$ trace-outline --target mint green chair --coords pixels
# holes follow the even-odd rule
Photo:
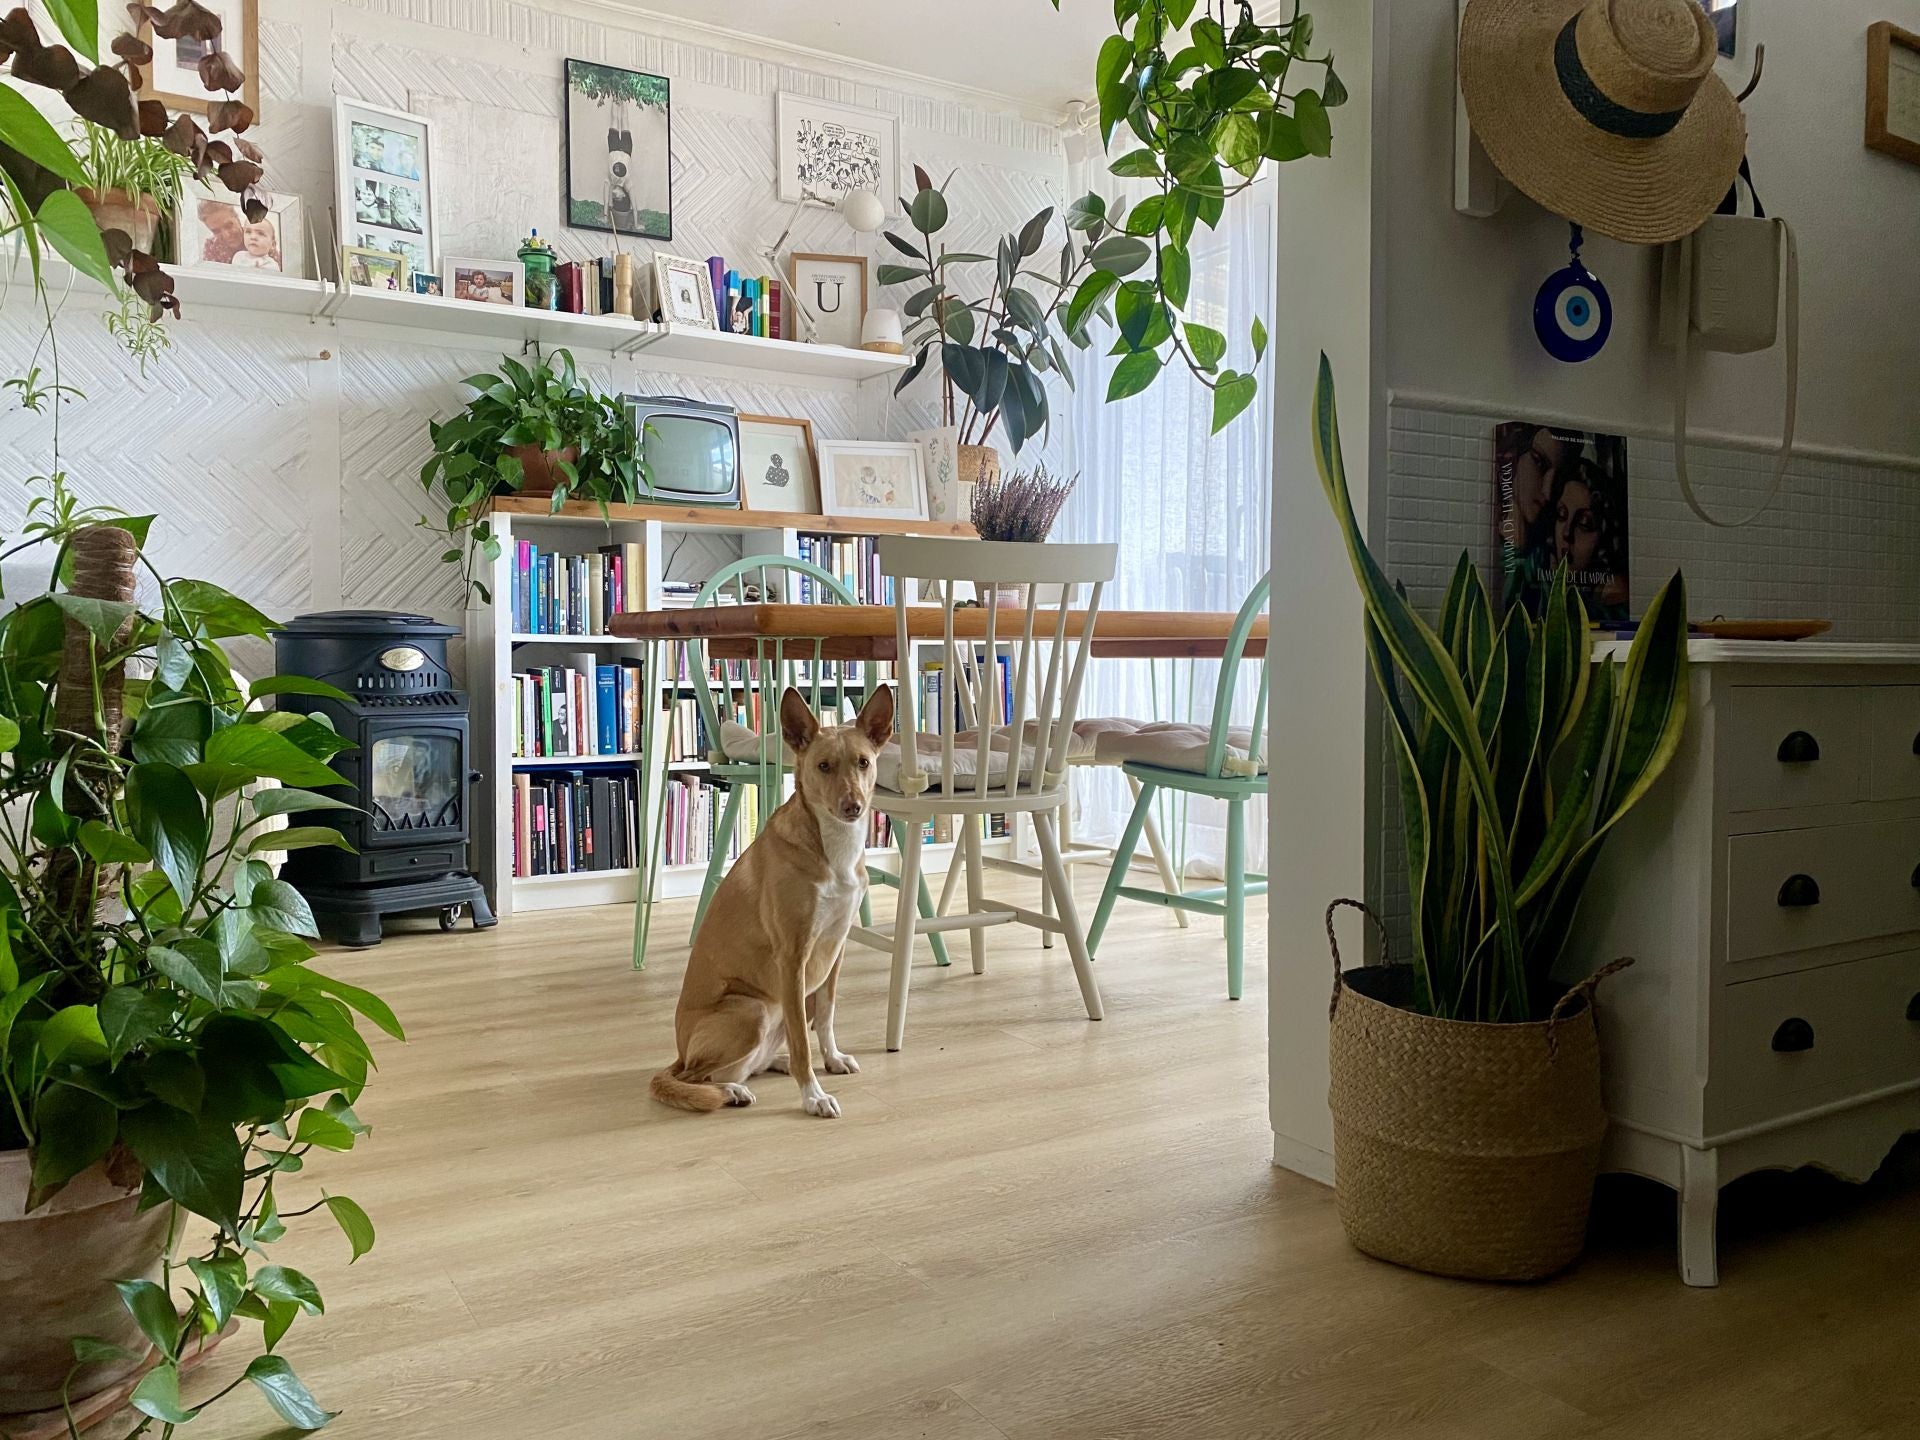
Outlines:
[[[719,661],[719,676],[711,674],[705,647],[699,640],[687,641],[688,680],[706,736],[708,767],[701,780],[727,792],[691,929],[696,935],[722,878],[735,839],[745,790],[757,792],[762,825],[782,799],[785,776],[790,772],[775,717],[780,696],[789,685],[803,693],[816,714],[848,693],[863,699],[879,681],[879,667],[866,661],[859,685],[849,683],[844,666],[835,680],[824,680],[820,647],[803,642],[756,660]],[[777,599],[798,602],[803,578],[813,583],[812,604],[857,603],[847,584],[814,563],[782,555],[760,555],[729,563],[709,578],[694,598],[694,608]],[[756,689],[762,698],[762,727],[756,734],[739,719],[752,714],[751,699]],[[868,867],[869,881],[898,886],[898,876],[877,867]],[[918,902],[923,917],[934,914],[925,879],[920,880]],[[937,965],[951,963],[942,936],[930,937]],[[862,923],[871,923],[867,900],[862,900]],[[896,825],[895,844],[903,843]]]
[[[1266,876],[1245,873],[1245,808],[1248,800],[1268,792],[1263,727],[1268,695],[1268,669],[1263,649],[1252,726],[1231,726],[1233,704],[1250,632],[1269,600],[1270,572],[1256,584],[1236,616],[1221,664],[1210,728],[1189,725],[1147,725],[1131,733],[1101,736],[1097,753],[1102,762],[1120,761],[1123,773],[1138,784],[1137,800],[1116,850],[1107,882],[1087,937],[1089,948],[1096,952],[1118,897],[1225,918],[1229,997],[1242,998],[1246,897],[1267,893]],[[1128,885],[1128,870],[1156,796],[1162,790],[1212,797],[1228,803],[1225,884],[1215,887],[1174,893]]]

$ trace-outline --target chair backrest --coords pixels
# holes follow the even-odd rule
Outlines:
[[[1251,630],[1268,605],[1271,575],[1270,570],[1256,582],[1237,613],[1221,663],[1211,722],[1205,774],[1218,779],[1224,774],[1236,690]],[[1263,729],[1266,717],[1269,673],[1265,647],[1258,664],[1258,684],[1246,755],[1255,760],[1263,753]]]
[[[881,537],[877,547],[880,572],[894,579],[901,762],[897,789],[911,796],[935,788],[952,797],[1051,791],[1065,785],[1068,750],[1103,589],[1114,573],[1117,546],[1109,544],[1034,544],[934,538]],[[918,740],[923,716],[940,737],[936,753],[922,754]],[[972,581],[979,606],[963,608],[957,597],[964,583]],[[914,605],[915,592],[925,587],[938,605]],[[923,651],[938,651],[938,666],[923,662]]]
[[[777,767],[783,752],[777,717],[780,696],[789,684],[806,695],[816,714],[821,713],[823,692],[836,707],[854,670],[853,662],[824,660],[820,642],[789,641],[753,659],[710,660],[704,642],[690,639],[684,648],[689,670],[683,681],[691,687],[706,737],[707,758],[714,763],[742,760],[722,750],[722,724],[731,720],[761,734],[756,762]],[[813,562],[778,554],[748,556],[730,563],[710,577],[695,596],[694,607],[763,602],[854,604],[856,599],[847,584]],[[862,697],[871,691],[878,668],[869,661],[864,668]]]

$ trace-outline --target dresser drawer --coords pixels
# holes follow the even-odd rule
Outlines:
[[[1908,1018],[1920,1013],[1920,950],[1902,952],[1734,984],[1717,993],[1711,1041],[1710,1131],[1757,1123],[1858,1094],[1920,1078],[1920,1019]]]
[[[1868,690],[1870,797],[1876,800],[1920,798],[1920,686],[1885,686]]]
[[[1729,959],[1734,962],[1920,930],[1920,821],[1906,820],[1754,833],[1729,837],[1728,936]]]
[[[1728,712],[1722,724],[1721,778],[1731,811],[1750,811],[1855,802],[1867,795],[1868,751],[1867,690],[1847,687],[1769,686],[1732,688]]]

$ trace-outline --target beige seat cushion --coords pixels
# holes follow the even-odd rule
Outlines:
[[[730,720],[721,722],[722,752],[735,763],[759,764],[762,757],[762,736],[750,728]],[[978,741],[975,732],[962,732],[954,737],[954,770],[957,790],[963,792],[970,787],[978,768]],[[942,738],[937,734],[919,733],[915,737],[919,766],[929,779],[929,788],[936,789],[943,764]],[[899,793],[902,753],[897,740],[884,747],[878,759],[878,787]],[[989,756],[987,783],[990,787],[1005,783],[1009,750],[1005,735],[998,735]],[[784,743],[768,736],[766,757],[773,760],[776,748],[780,762],[791,766],[793,756]],[[1031,748],[1023,747],[1021,762],[1023,779],[1029,777],[1034,764]]]
[[[1188,723],[1158,722],[1142,725],[1129,732],[1113,732],[1102,735],[1096,743],[1096,761],[1102,764],[1138,763],[1204,775],[1211,732],[1207,727]],[[1250,759],[1251,731],[1243,726],[1230,729],[1222,769],[1227,775],[1250,776],[1267,772],[1267,758],[1264,752]]]

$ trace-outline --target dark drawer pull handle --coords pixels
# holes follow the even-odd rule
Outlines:
[[[1803,730],[1796,730],[1787,735],[1780,743],[1777,752],[1778,762],[1790,764],[1803,764],[1817,761],[1820,757],[1820,750],[1817,740],[1809,733]],[[1916,736],[1916,745],[1920,747],[1920,736]]]
[[[1783,1021],[1775,1031],[1770,1046],[1775,1052],[1786,1053],[1804,1052],[1812,1049],[1815,1042],[1813,1027],[1803,1019],[1795,1017]]]
[[[1778,894],[1778,905],[1784,908],[1808,908],[1820,903],[1820,889],[1813,877],[1805,874],[1794,874],[1783,883]]]
[[[1906,1016],[1909,1021],[1920,1023],[1920,991],[1916,993],[1909,1001],[1906,1012]]]

